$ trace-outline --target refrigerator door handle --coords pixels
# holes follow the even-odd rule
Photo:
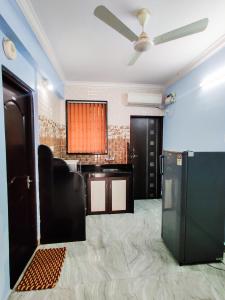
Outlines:
[[[160,174],[163,175],[164,171],[164,155],[160,155]]]

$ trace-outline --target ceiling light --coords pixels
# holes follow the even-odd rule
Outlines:
[[[52,84],[49,83],[47,86],[47,87],[49,91],[53,91],[54,88]]]
[[[54,86],[49,82],[47,78],[43,78],[42,81],[43,87],[48,90],[51,91],[55,90],[54,89]]]
[[[200,87],[206,89],[211,88],[225,82],[225,67],[222,68],[213,73],[207,77],[200,83]]]

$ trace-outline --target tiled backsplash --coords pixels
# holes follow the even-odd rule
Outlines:
[[[118,126],[108,125],[108,155],[75,155],[66,153],[66,130],[65,125],[62,125],[51,120],[44,116],[39,116],[40,139],[40,143],[48,145],[53,150],[54,156],[59,157],[63,159],[74,159],[79,160],[83,163],[87,164],[98,163],[96,164],[109,163],[127,163],[127,150],[130,137],[130,131],[129,126]]]

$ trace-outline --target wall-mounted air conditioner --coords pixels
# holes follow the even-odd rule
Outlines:
[[[158,93],[145,93],[129,92],[127,95],[127,105],[142,106],[146,106],[161,107],[162,105],[162,94]]]

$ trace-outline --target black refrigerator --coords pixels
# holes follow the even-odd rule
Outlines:
[[[188,151],[180,153],[169,151],[164,151],[161,158],[162,186],[162,238],[167,247],[176,259],[180,265],[221,261],[223,257],[224,245],[224,230],[225,208],[225,152],[194,152]]]

